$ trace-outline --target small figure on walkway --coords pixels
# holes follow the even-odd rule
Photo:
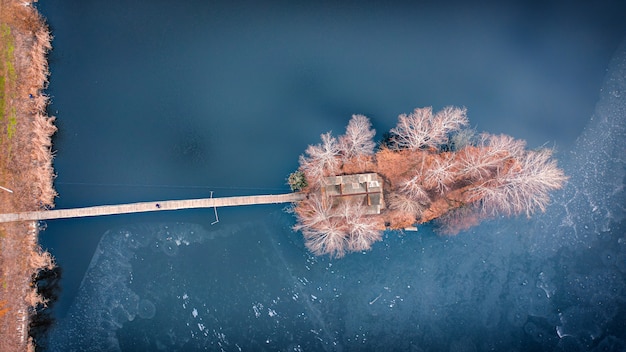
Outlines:
[[[161,206],[159,203],[158,203],[156,203],[156,208],[159,208],[160,210]]]

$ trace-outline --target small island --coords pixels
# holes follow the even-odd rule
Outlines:
[[[343,136],[335,137],[329,132],[321,135],[321,143],[309,146],[300,158],[300,167],[287,178],[292,190],[304,193],[307,197],[292,207],[297,220],[294,229],[303,233],[307,248],[317,255],[343,256],[347,253],[369,250],[374,242],[380,241],[384,230],[415,229],[415,226],[436,219],[440,233],[455,234],[497,214],[512,216],[523,214],[529,217],[537,211],[544,211],[550,200],[549,191],[561,188],[567,178],[552,157],[553,149],[526,150],[525,142],[506,135],[478,134],[470,128],[465,108],[447,107],[435,113],[427,106],[399,116],[397,126],[387,133],[383,141],[377,145],[373,140],[375,133],[368,118],[362,115],[353,115]]]

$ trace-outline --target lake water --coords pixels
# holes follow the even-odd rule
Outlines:
[[[624,181],[624,72],[608,64],[626,34],[623,9],[611,4],[577,8],[565,3],[476,7],[459,3],[408,5],[402,2],[377,5],[358,2],[301,4],[274,2],[265,4],[197,1],[43,1],[36,5],[47,19],[55,37],[51,55],[50,112],[57,116],[59,131],[55,137],[57,208],[165,199],[288,192],[285,179],[308,144],[317,143],[321,133],[331,130],[339,135],[353,113],[368,115],[380,136],[395,125],[397,115],[421,106],[466,105],[471,123],[479,131],[508,134],[528,141],[529,148],[552,144],[571,179],[545,215],[531,219],[498,219],[453,237],[437,237],[429,224],[413,233],[390,232],[369,252],[334,260],[309,255],[299,234],[289,230],[294,221],[281,205],[220,209],[217,225],[212,209],[50,221],[40,237],[63,269],[62,293],[54,309],[57,324],[50,334],[50,350],[138,351],[251,350],[521,350],[622,350],[625,343],[626,241],[623,219]],[[607,71],[619,77],[602,85]]]

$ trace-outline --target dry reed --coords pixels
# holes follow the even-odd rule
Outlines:
[[[49,72],[46,55],[51,48],[51,36],[43,20],[34,7],[28,1],[0,0],[0,24],[5,30],[5,39],[0,44],[1,53],[10,53],[0,65],[3,69],[1,73],[7,82],[3,96],[7,97],[0,121],[0,184],[14,192],[0,192],[0,211],[7,212],[39,210],[52,207],[56,193],[53,187],[54,170],[52,164],[53,157],[51,137],[56,130],[53,117],[47,116],[46,109],[49,99],[43,92],[46,87]],[[6,302],[4,306],[5,314],[0,317],[0,351],[34,351],[34,342],[28,335],[28,326],[33,309],[36,305],[44,303],[32,284],[33,278],[39,270],[54,266],[51,254],[40,249],[37,239],[38,229],[35,222],[0,225],[0,266],[3,273],[0,294],[0,301]],[[10,123],[15,133],[6,133]]]

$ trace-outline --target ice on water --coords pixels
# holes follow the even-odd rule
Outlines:
[[[278,224],[272,229],[264,225],[250,224],[212,227],[210,232],[195,224],[166,224],[134,225],[108,231],[104,234],[80,288],[80,292],[67,317],[53,333],[51,344],[53,350],[64,351],[171,350],[218,349],[232,350],[255,349],[259,342],[273,349],[297,341],[311,349],[319,349],[321,345],[330,342],[322,341],[311,330],[320,331],[326,328],[320,322],[323,315],[307,302],[293,301],[292,296],[304,292],[298,277],[305,274],[292,267],[286,267],[292,260],[287,258],[288,254],[277,253],[280,233],[291,236],[288,225]],[[295,252],[301,258],[308,258],[308,252]],[[277,234],[269,230],[283,230]]]

